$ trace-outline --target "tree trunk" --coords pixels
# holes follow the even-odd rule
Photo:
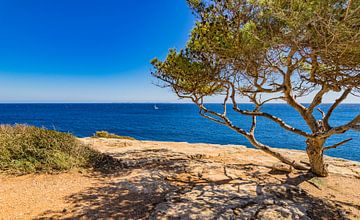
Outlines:
[[[324,163],[323,152],[323,145],[325,140],[321,139],[307,139],[306,143],[307,145],[306,151],[308,156],[311,168],[311,170],[315,175],[323,177],[329,176],[328,175],[327,165]]]

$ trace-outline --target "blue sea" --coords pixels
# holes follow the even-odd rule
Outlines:
[[[158,109],[154,109],[154,104],[0,104],[0,123],[7,124],[28,124],[71,133],[79,137],[85,137],[93,135],[95,131],[104,130],[120,135],[130,136],[141,140],[174,141],[197,143],[232,144],[251,146],[246,139],[230,129],[200,116],[197,107],[193,104],[157,104]],[[304,138],[285,131],[276,124],[266,119],[258,118],[258,124],[256,134],[258,140],[273,147],[305,150]],[[350,137],[354,139],[339,148],[327,151],[327,155],[353,160],[360,161],[360,131],[349,131],[344,134],[335,136],[328,140],[327,144],[330,145]],[[267,104],[263,110],[279,117],[292,126],[307,130],[305,124],[294,110],[283,104]],[[356,115],[360,113],[360,104],[342,104],[334,113],[330,121],[332,126],[340,125],[349,121]],[[236,125],[246,128],[250,126],[250,117],[240,116],[230,110],[229,115]],[[210,104],[206,107],[215,110],[221,110],[222,104]],[[240,104],[243,109],[252,109],[252,104]],[[322,110],[327,110],[330,105],[321,105]]]

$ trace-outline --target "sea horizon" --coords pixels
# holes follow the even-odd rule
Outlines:
[[[192,104],[196,105],[192,102],[162,102],[150,101],[148,102],[0,102],[0,104]],[[344,102],[339,104],[340,105],[356,105],[360,104],[360,101],[359,103],[349,102]],[[288,105],[287,103],[283,102],[270,102],[263,105],[276,104],[281,104]],[[210,104],[224,104],[221,102],[206,102],[205,105]],[[333,102],[324,102],[319,105],[329,105],[333,104]],[[250,104],[254,104],[250,102],[239,102],[237,104]],[[300,102],[300,104],[306,105],[311,103],[305,102]],[[227,105],[232,105],[231,103],[227,103]]]
[[[133,137],[139,140],[168,141],[175,142],[202,143],[228,145],[228,144],[252,146],[245,138],[226,127],[201,117],[196,106],[192,103],[167,103],[154,102],[150,103],[0,103],[0,124],[27,124],[70,133],[78,137],[90,137],[97,131],[104,130],[114,134]],[[305,150],[305,139],[284,130],[271,121],[258,117],[258,126],[255,135],[260,141],[272,147],[301,150]],[[349,138],[354,139],[339,148],[327,151],[327,155],[351,160],[360,161],[360,150],[357,145],[360,141],[359,132],[349,131],[344,134],[334,136],[327,141],[327,146]],[[287,105],[282,103],[269,103],[264,106],[264,111],[271,113],[281,118],[292,126],[308,131],[306,124],[300,118],[297,112]],[[338,125],[348,122],[360,109],[360,105],[356,103],[343,103],[338,107],[330,121],[331,125]],[[228,114],[238,126],[249,129],[250,124],[250,118],[241,116],[230,110]],[[220,111],[222,104],[216,103],[208,103],[209,108]],[[252,103],[240,103],[247,109],[251,109]],[[321,103],[320,107],[325,111],[330,105]],[[319,112],[314,112],[317,119],[321,116]],[[154,109],[155,104],[159,109]]]

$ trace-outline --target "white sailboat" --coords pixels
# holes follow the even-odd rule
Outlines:
[[[160,107],[155,106],[157,105],[155,103],[154,108],[156,110],[160,109],[158,108]]]

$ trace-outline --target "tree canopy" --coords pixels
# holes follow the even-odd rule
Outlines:
[[[313,157],[309,156],[312,171],[320,175],[328,175],[322,160],[323,151],[328,148],[323,146],[326,139],[332,135],[342,133],[352,129],[359,130],[360,115],[344,125],[333,128],[329,123],[329,118],[336,107],[350,94],[359,95],[360,85],[360,1],[356,0],[224,0],[188,0],[189,5],[198,19],[191,33],[190,38],[185,48],[179,51],[172,48],[164,61],[154,59],[152,63],[155,69],[152,74],[175,92],[180,98],[188,98],[198,105],[201,115],[212,120],[230,127],[249,139],[253,145],[270,153],[286,163],[296,164],[274,153],[271,148],[258,142],[254,136],[256,117],[264,117],[276,123],[285,129],[307,138],[307,154],[317,154],[321,165],[314,164]],[[277,117],[262,111],[261,106],[275,99],[284,101],[298,112],[307,124],[311,132],[304,131],[293,127]],[[226,105],[230,101],[234,110],[238,113],[252,117],[253,121],[250,131],[236,127],[226,115]],[[204,107],[204,97],[216,95],[224,97],[224,112],[214,112]],[[330,91],[342,93],[326,113],[318,108],[324,95]],[[237,102],[239,96],[248,98],[256,106],[251,111],[241,109]],[[309,106],[302,105],[297,98],[314,95]],[[322,119],[317,120],[313,113],[316,108],[323,114]],[[301,164],[295,167],[302,168]]]

